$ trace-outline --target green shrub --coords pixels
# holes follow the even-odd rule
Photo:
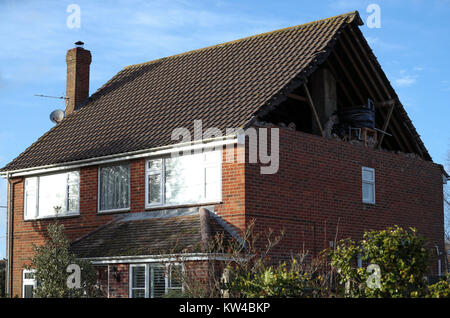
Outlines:
[[[442,280],[432,285],[428,286],[428,294],[425,296],[428,298],[450,298],[450,274],[447,274],[446,280]]]
[[[56,223],[49,225],[47,229],[48,230],[49,240],[43,245],[39,246],[33,245],[35,255],[31,260],[31,264],[26,268],[35,270],[35,278],[38,283],[37,287],[34,291],[34,297],[41,298],[67,298],[90,297],[99,297],[103,295],[97,285],[97,275],[95,270],[89,262],[77,260],[75,256],[70,250],[70,245],[68,240],[64,234],[64,225]],[[71,264],[77,264],[81,269],[81,284],[80,288],[69,288],[67,285],[67,279],[69,275],[66,268]]]
[[[347,239],[339,242],[335,250],[330,251],[331,264],[337,271],[341,285],[346,284],[345,296],[356,297],[424,297],[426,293],[426,283],[424,278],[429,272],[430,253],[424,238],[418,235],[415,229],[405,230],[396,226],[385,230],[365,232],[363,240],[357,243]],[[356,268],[356,260],[359,254],[364,265],[374,264],[378,265],[381,271],[379,288],[374,288],[368,285],[368,279],[371,274],[367,272],[365,268]]]

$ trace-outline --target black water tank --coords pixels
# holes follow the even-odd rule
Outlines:
[[[358,107],[344,108],[338,112],[339,119],[341,123],[345,123],[352,127],[357,128],[375,128],[375,112],[374,107],[361,106],[363,107]]]

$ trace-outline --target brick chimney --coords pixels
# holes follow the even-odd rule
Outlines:
[[[89,75],[90,71],[91,55],[90,51],[83,48],[83,42],[79,41],[75,43],[76,47],[67,51],[66,55],[67,71],[67,77],[66,96],[67,98],[65,112],[66,116],[77,110],[81,103],[89,97]]]

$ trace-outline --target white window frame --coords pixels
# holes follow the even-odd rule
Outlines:
[[[25,296],[25,286],[29,286],[31,285],[33,286],[33,290],[35,290],[37,286],[37,282],[35,278],[31,279],[27,278],[26,280],[25,276],[26,274],[30,274],[30,273],[34,274],[35,272],[35,270],[23,270],[22,277],[22,298],[26,297]]]
[[[165,196],[165,171],[166,167],[165,160],[171,157],[154,157],[148,158],[145,162],[145,205],[146,209],[161,207],[173,207],[191,205],[196,205],[217,203],[222,201],[222,180],[223,176],[222,174],[223,154],[222,150],[213,150],[214,151],[218,151],[220,159],[218,163],[205,162],[204,167],[204,175],[207,168],[216,167],[219,169],[219,183],[218,188],[219,194],[216,200],[210,200],[206,199],[206,184],[205,175],[203,177],[204,188],[203,189],[203,195],[204,199],[197,202],[185,203],[173,203],[167,204]],[[149,175],[160,175],[161,184],[160,191],[160,195],[161,199],[160,202],[151,203],[147,202],[149,201],[148,193],[149,194]],[[161,160],[161,168],[160,172],[156,172],[149,168],[149,161],[153,160]]]
[[[98,184],[97,199],[98,197],[97,204],[97,210],[99,214],[108,213],[121,212],[125,212],[130,211],[131,201],[131,163],[127,162],[120,162],[122,163],[117,163],[105,165],[102,165],[98,167]],[[101,210],[101,169],[107,167],[116,166],[120,166],[123,165],[128,165],[129,167],[129,174],[128,193],[129,197],[128,199],[129,205],[127,208],[111,209]]]
[[[362,199],[363,203],[368,204],[375,204],[376,202],[376,192],[375,185],[376,181],[375,176],[375,169],[373,168],[366,167],[362,167],[362,173],[361,171],[362,181],[362,187],[364,183],[365,184],[373,185],[373,200],[368,200],[365,198],[364,197],[364,193],[361,189],[362,196]],[[373,180],[364,180],[364,172],[369,172],[372,174],[373,178]]]
[[[55,173],[51,173],[31,176],[24,179],[23,204],[24,209],[23,212],[23,216],[24,220],[34,220],[61,217],[77,216],[80,215],[80,181],[80,170],[74,170],[68,171]],[[65,200],[66,206],[66,212],[57,214],[58,213],[50,214],[52,215],[39,216],[39,198],[40,178],[45,176],[70,173],[72,172],[78,172],[78,203],[77,210],[73,211],[69,211],[69,193],[68,195],[69,187],[68,189],[69,183],[66,184]],[[27,202],[28,201],[26,196],[27,192],[26,185],[26,179],[36,178],[35,191],[35,198],[36,204],[34,212],[34,215],[27,215]]]
[[[170,277],[171,273],[171,266],[180,266],[183,274],[185,270],[184,264],[177,262],[173,263],[165,263],[167,264],[159,263],[150,263],[130,264],[129,275],[129,298],[132,298],[132,293],[133,289],[137,289],[138,288],[133,288],[132,283],[133,268],[145,266],[145,298],[150,298],[151,292],[151,286],[149,286],[150,269],[153,267],[164,267],[165,271],[165,294],[167,294],[170,289],[174,290],[179,289],[184,293],[184,284],[181,280],[181,288],[169,288],[170,283],[169,282]]]

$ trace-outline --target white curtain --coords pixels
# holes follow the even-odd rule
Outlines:
[[[100,178],[100,187],[101,191],[100,204],[100,210],[109,210],[124,209],[129,207],[129,165],[121,165],[117,166],[101,167]]]

